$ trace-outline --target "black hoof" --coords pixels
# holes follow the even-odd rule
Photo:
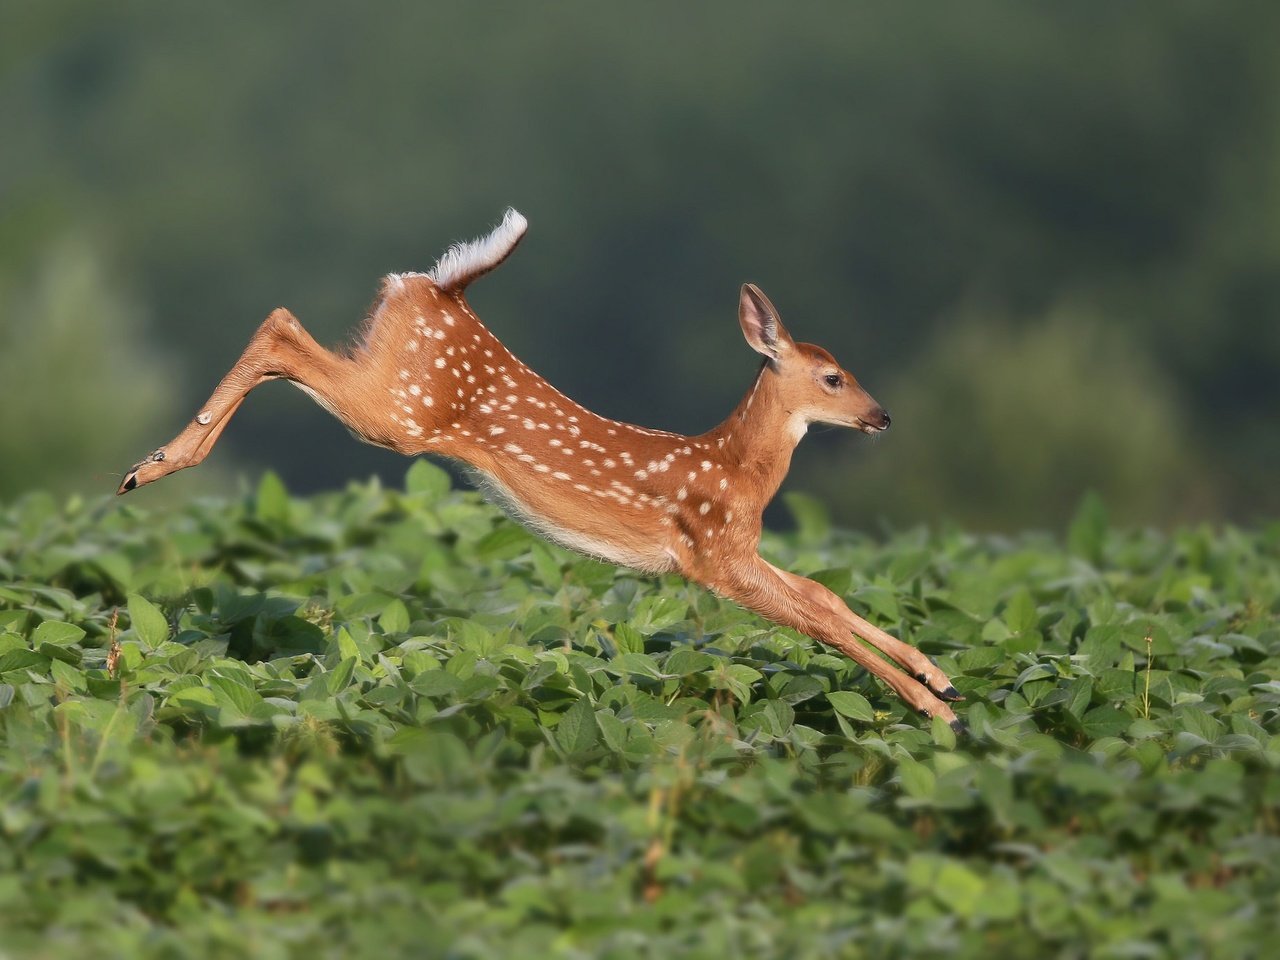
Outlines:
[[[926,675],[922,672],[915,675],[916,680],[936,695],[939,699],[952,702],[963,700],[965,699],[956,689],[953,685],[949,684],[945,689],[939,690],[935,688],[930,684]]]
[[[967,736],[969,733],[969,729],[966,723],[958,717],[949,724],[954,733],[959,736]]]
[[[136,488],[137,484],[136,473],[133,473],[124,481],[120,489],[121,493],[131,491]]]

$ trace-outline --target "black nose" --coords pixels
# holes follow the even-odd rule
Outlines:
[[[881,429],[888,429],[891,423],[891,419],[888,413],[882,407],[879,412],[880,424]]]

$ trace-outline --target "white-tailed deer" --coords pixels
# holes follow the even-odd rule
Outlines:
[[[463,295],[469,283],[503,262],[523,236],[527,221],[512,209],[489,237],[452,247],[430,272],[388,275],[356,346],[347,354],[321,348],[287,309],[274,310],[198,414],[177,437],[128,471],[117,492],[122,494],[204,460],[250,390],[267,380],[287,379],[309,394],[361,439],[409,455],[428,453],[454,458],[474,468],[486,492],[517,518],[550,540],[591,556],[653,574],[674,571],[778,624],[789,626],[839,650],[877,676],[919,713],[962,727],[946,701],[961,699],[946,675],[925,655],[853,613],[840,598],[819,583],[777,568],[758,556],[762,510],[777,491],[789,467],[793,450],[813,421],[848,426],[872,435],[890,426],[887,414],[823,348],[793,341],[764,293],[749,283],[740,290],[739,321],[746,340],[765,360],[745,397],[721,425],[697,437],[646,429],[599,416],[569,399],[518,360],[475,316]]]

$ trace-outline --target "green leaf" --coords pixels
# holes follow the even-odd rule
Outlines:
[[[986,877],[983,888],[972,908],[978,916],[991,920],[1012,921],[1022,913],[1023,901],[1019,882],[996,875]]]
[[[407,607],[398,597],[386,605],[379,617],[379,624],[385,633],[390,634],[404,633],[410,628],[410,617]]]
[[[1092,739],[1098,739],[1104,737],[1118,736],[1125,731],[1133,719],[1129,714],[1108,705],[1103,705],[1088,711],[1083,717],[1081,722],[1085,733]]]
[[[347,688],[350,683],[359,660],[358,656],[346,656],[326,676],[326,684],[330,696],[335,696]]]
[[[1222,732],[1222,725],[1206,712],[1193,706],[1187,706],[1179,707],[1176,715],[1179,725],[1185,730],[1203,738],[1207,742],[1212,743],[1218,739]]]
[[[214,676],[209,678],[209,683],[216,705],[238,716],[249,716],[261,699],[255,691],[228,677]]]
[[[512,558],[528,551],[535,541],[527,530],[515,523],[501,523],[488,533],[475,545],[475,556],[481,560],[499,560]]]
[[[844,596],[850,589],[852,582],[852,570],[848,567],[830,567],[808,574],[809,578],[825,586],[838,596]]]
[[[652,678],[659,678],[662,674],[653,658],[645,654],[639,653],[625,653],[613,659],[609,664],[610,672],[623,676],[630,674],[636,674]]]
[[[557,741],[562,749],[570,756],[582,755],[596,745],[598,737],[598,730],[595,713],[589,702],[584,698],[574,703],[562,716],[555,729]]]
[[[154,649],[167,641],[169,637],[169,623],[160,609],[139,594],[130,594],[127,601],[127,607],[132,627],[136,636],[147,648]]]
[[[747,687],[751,687],[763,678],[763,674],[754,668],[744,664],[732,664],[727,667],[728,674],[736,681]]]
[[[751,702],[752,685],[762,678],[762,673],[744,664],[726,664],[721,662],[710,676],[711,686],[717,689],[726,689],[736,698],[743,703]]]
[[[873,722],[875,718],[873,709],[867,699],[861,694],[854,691],[831,691],[826,694],[828,700],[836,711],[843,716],[863,722]]]
[[[613,635],[613,641],[619,653],[644,653],[645,636],[629,623],[625,622],[619,622],[614,626]]]
[[[36,651],[23,649],[13,649],[0,654],[0,674],[21,670],[28,667],[42,668],[50,662],[48,657]]]
[[[981,635],[983,641],[990,644],[1002,643],[1010,638],[1013,634],[1003,620],[994,618],[987,621],[983,628]]]
[[[864,603],[875,613],[885,620],[896,621],[900,618],[901,614],[896,594],[890,589],[880,586],[869,585],[861,587],[853,593],[853,599]]]
[[[43,643],[48,643],[56,645],[69,645],[77,643],[85,636],[85,630],[74,624],[60,621],[46,620],[38,625],[33,632],[31,637],[32,645],[36,647]]]
[[[1060,785],[1071,789],[1083,795],[1111,796],[1120,789],[1121,784],[1112,773],[1094,764],[1085,762],[1066,763],[1058,770],[1057,780]]]
[[[596,719],[602,738],[610,750],[616,753],[623,753],[626,747],[628,726],[611,713],[602,710],[596,713]]]
[[[962,917],[972,917],[979,913],[985,896],[986,884],[981,876],[959,862],[949,859],[941,867],[936,875],[933,891],[938,901]]]
[[[932,799],[936,786],[936,777],[933,771],[922,763],[908,757],[904,757],[899,761],[898,772],[903,791],[910,797],[917,799]]]
[[[796,523],[798,536],[801,543],[812,544],[823,540],[828,536],[831,526],[829,510],[824,503],[809,495],[794,491],[782,493],[781,498]]]
[[[168,698],[169,703],[177,705],[191,704],[201,706],[215,707],[217,702],[212,690],[202,686],[184,688],[172,694]]]
[[[1017,590],[1008,603],[1003,614],[1005,622],[1011,631],[1018,633],[1029,631],[1036,628],[1038,624],[1038,615],[1036,605],[1029,591],[1024,588]]]
[[[419,458],[406,470],[405,487],[407,493],[421,498],[428,504],[435,503],[450,491],[450,479],[448,473],[425,458]]]
[[[361,646],[345,626],[339,630],[335,639],[338,656],[343,660],[351,659],[362,662],[365,658]]]
[[[761,715],[768,720],[768,729],[770,734],[777,738],[785,738],[790,732],[795,722],[795,713],[791,705],[782,700],[769,700],[764,702],[764,709]]]
[[[68,689],[76,691],[83,691],[86,686],[84,674],[80,671],[60,660],[51,660],[51,674],[55,682]]]
[[[282,479],[273,471],[267,470],[260,479],[254,501],[254,514],[259,520],[284,523],[288,521],[290,513],[290,503],[288,494]]]
[[[940,716],[934,715],[931,720],[931,735],[935,744],[945,750],[951,750],[955,748],[956,742],[956,735],[949,723]]]
[[[672,597],[659,595],[645,597],[637,604],[636,611],[630,622],[634,629],[645,636],[649,636],[685,619],[688,612],[688,602]]]
[[[1107,511],[1101,498],[1096,492],[1090,491],[1082,499],[1068,529],[1067,541],[1070,551],[1096,565],[1101,565],[1108,523]]]
[[[775,680],[778,688],[777,697],[794,706],[826,692],[826,685],[816,677],[808,674],[793,674]]]
[[[1078,677],[1068,685],[1066,698],[1064,702],[1064,707],[1070,715],[1080,721],[1088,707],[1093,693],[1093,683],[1089,677]]]
[[[78,665],[82,662],[83,654],[79,648],[73,645],[64,645],[46,642],[39,645],[37,651],[40,655],[69,664]]]
[[[429,697],[438,697],[451,695],[458,690],[462,682],[457,676],[445,670],[435,669],[418,674],[410,684],[410,688],[416,693]]]
[[[562,571],[563,555],[558,548],[553,548],[542,542],[536,541],[529,546],[530,558],[537,573],[539,582],[551,590],[558,589],[564,582],[565,578]]]
[[[686,676],[713,668],[716,663],[715,658],[708,654],[688,648],[677,648],[662,663],[661,669],[664,674],[676,676]]]

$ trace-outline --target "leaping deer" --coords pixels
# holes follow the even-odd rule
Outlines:
[[[285,379],[299,386],[363,440],[408,455],[430,453],[458,459],[476,471],[488,495],[537,533],[572,550],[652,574],[675,572],[746,608],[834,647],[878,677],[917,712],[963,728],[947,702],[962,699],[946,675],[927,656],[858,616],[822,584],[775,567],[758,555],[763,509],[781,486],[796,445],[814,421],[850,427],[871,435],[889,428],[889,415],[825,349],[792,340],[769,299],[752,283],[741,287],[738,322],[749,345],[765,359],[748,393],[723,423],[698,437],[648,429],[599,416],[565,396],[516,358],[478,319],[463,296],[468,285],[503,262],[526,233],[526,218],[511,209],[490,236],[451,247],[429,273],[389,274],[364,326],[361,343],[347,354],[321,348],[289,311],[279,307],[268,316],[200,412],[177,437],[128,471],[117,491],[120,495],[204,460],[250,390],[269,380]]]

